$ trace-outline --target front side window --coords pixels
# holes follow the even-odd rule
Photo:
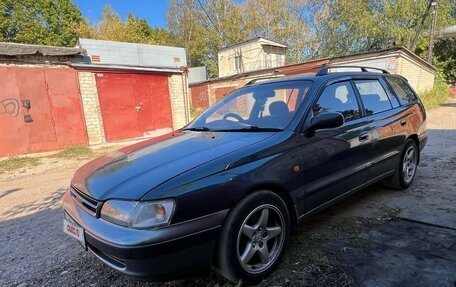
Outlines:
[[[289,124],[312,85],[311,81],[293,81],[258,85],[256,86],[247,86],[237,90],[225,97],[207,110],[186,127],[185,129],[199,129],[203,128],[215,131],[254,129],[284,129]]]
[[[398,77],[394,77],[388,76],[386,78],[393,88],[398,96],[401,104],[406,104],[415,102],[418,99],[413,91],[404,80]]]
[[[389,98],[382,86],[378,80],[359,80],[354,82],[361,97],[362,103],[363,101],[365,111],[367,115],[370,115],[388,110],[392,108]]]
[[[341,82],[327,86],[321,95],[317,103],[313,108],[314,115],[326,112],[338,112],[342,114],[346,122],[360,118],[360,113],[359,108],[353,88],[349,82]]]

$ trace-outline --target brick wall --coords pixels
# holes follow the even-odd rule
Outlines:
[[[186,125],[189,121],[190,115],[190,102],[188,94],[187,82],[186,78],[184,74],[171,74],[168,79],[169,84],[170,98],[172,114],[173,126],[173,130],[179,129]]]
[[[91,145],[104,143],[105,141],[104,131],[99,102],[97,89],[96,84],[95,75],[90,72],[79,72],[79,80],[81,96],[82,100],[83,110],[89,143]]]
[[[416,63],[406,56],[401,56],[398,61],[398,66],[397,73],[405,77],[408,81],[415,91],[419,93],[433,88],[435,75],[430,71],[422,67]]]

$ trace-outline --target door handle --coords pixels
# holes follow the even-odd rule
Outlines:
[[[406,125],[407,122],[406,119],[401,119],[400,123],[401,125],[402,126]]]
[[[365,132],[359,135],[359,141],[361,142],[369,140],[369,133],[367,132]]]

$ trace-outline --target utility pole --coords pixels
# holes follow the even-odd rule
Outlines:
[[[430,34],[429,45],[427,57],[427,62],[431,64],[432,64],[432,58],[434,42],[435,32],[436,23],[437,13],[437,8],[438,0],[433,0],[432,4],[432,18]]]

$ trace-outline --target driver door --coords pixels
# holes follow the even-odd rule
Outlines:
[[[371,151],[371,132],[369,127],[362,116],[358,98],[350,81],[344,81],[328,85],[319,95],[311,111],[308,115],[309,119],[315,115],[327,112],[340,112],[344,117],[345,122],[341,127],[317,130],[311,135],[303,133],[301,137],[301,146],[304,165],[302,175],[304,190],[300,197],[300,207],[304,213],[315,211],[341,196],[362,183],[364,179],[359,177],[368,166],[368,155]]]

